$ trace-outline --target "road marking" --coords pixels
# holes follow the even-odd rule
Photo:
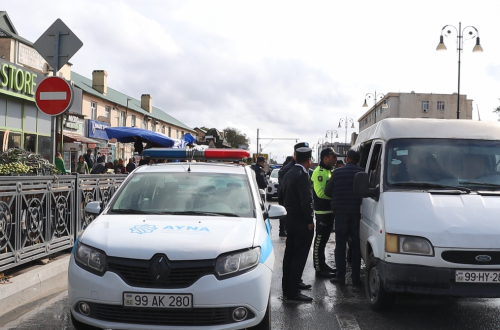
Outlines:
[[[40,92],[40,100],[66,100],[67,96],[67,93],[65,92]]]
[[[341,329],[344,330],[360,330],[360,328],[356,320],[353,315],[349,314],[337,314],[336,316],[339,323]]]

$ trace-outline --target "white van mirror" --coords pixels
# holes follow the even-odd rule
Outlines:
[[[377,200],[378,200],[379,194],[379,189],[378,187],[374,188],[370,188],[369,185],[369,178],[367,173],[365,172],[361,172],[357,173],[354,179],[354,191],[355,195],[361,198],[373,197]]]
[[[85,207],[85,212],[90,214],[93,215],[99,215],[101,211],[101,202],[97,201],[92,201],[94,202],[89,202]]]

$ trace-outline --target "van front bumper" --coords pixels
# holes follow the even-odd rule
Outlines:
[[[455,271],[465,269],[443,268],[413,265],[388,263],[383,261],[379,261],[378,266],[379,274],[386,290],[390,292],[413,293],[420,294],[463,297],[492,298],[500,298],[500,283],[459,283],[455,282]],[[472,265],[468,270],[474,270],[474,266]],[[491,269],[491,271],[500,271],[499,269]],[[483,271],[487,271],[490,269],[479,269]]]

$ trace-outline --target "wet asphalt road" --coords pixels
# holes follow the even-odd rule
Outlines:
[[[363,287],[358,288],[348,284],[344,287],[339,287],[330,283],[327,279],[316,279],[312,265],[312,256],[311,252],[303,276],[304,282],[313,285],[312,290],[303,292],[315,298],[312,303],[301,303],[288,301],[282,297],[281,288],[282,259],[286,240],[278,236],[278,221],[273,219],[273,242],[276,259],[271,295],[272,317],[272,328],[276,330],[314,329],[349,330],[365,329],[384,330],[388,329],[429,330],[460,329],[500,329],[500,299],[472,299],[403,295],[398,297],[396,304],[391,311],[382,313],[374,312],[368,308]],[[33,307],[21,309],[17,312],[23,315],[0,328],[5,329],[29,330],[36,329],[44,330],[67,329],[74,329],[71,324],[67,307],[67,292],[53,294],[49,299]],[[327,259],[332,265],[333,261],[334,242],[332,238],[327,246]],[[0,320],[0,326],[6,324]]]

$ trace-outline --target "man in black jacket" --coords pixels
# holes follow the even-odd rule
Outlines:
[[[87,153],[84,155],[84,159],[87,164],[89,169],[91,170],[93,168],[95,161],[94,156],[92,154],[92,149],[87,149]]]
[[[284,205],[287,211],[287,223],[286,221],[287,235],[286,246],[283,261],[283,268],[282,287],[284,296],[291,300],[310,302],[312,298],[302,294],[299,290],[306,285],[302,283],[301,278],[307,259],[311,245],[314,233],[313,210],[313,201],[309,175],[307,171],[310,165],[312,150],[309,148],[303,147],[296,150],[296,164],[285,175],[281,184],[282,193],[278,197],[281,205]]]
[[[266,190],[268,185],[267,180],[266,174],[263,168],[263,167],[265,163],[265,158],[261,156],[259,156],[255,165],[251,166],[254,171],[256,175],[256,179],[258,186],[259,189],[262,189]]]
[[[361,216],[360,209],[362,199],[354,195],[353,187],[355,174],[365,171],[357,165],[360,157],[357,151],[352,149],[347,152],[346,165],[335,170],[332,175],[325,188],[325,194],[331,198],[331,206],[334,214],[336,241],[335,260],[337,271],[336,278],[329,279],[332,283],[345,284],[346,268],[346,245],[349,238],[351,239],[352,261],[352,279],[353,285],[360,285],[360,268],[361,260],[359,230],[359,225]]]

